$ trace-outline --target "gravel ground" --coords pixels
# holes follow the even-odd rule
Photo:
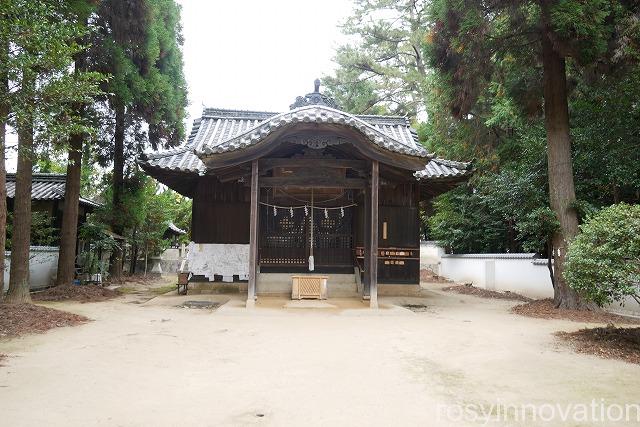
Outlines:
[[[75,328],[58,328],[47,333],[0,341],[0,352],[8,355],[0,372],[0,397],[3,425],[52,426],[312,425],[545,426],[626,426],[634,423],[564,420],[558,412],[552,420],[533,419],[535,412],[517,419],[508,411],[499,419],[483,419],[482,411],[497,418],[496,405],[533,405],[534,409],[550,405],[586,405],[593,401],[615,404],[638,403],[640,366],[576,353],[558,340],[553,333],[603,325],[524,317],[509,313],[515,302],[448,293],[436,289],[424,291],[424,297],[380,298],[380,310],[370,310],[356,300],[330,300],[335,309],[283,309],[285,299],[261,298],[254,310],[246,310],[238,297],[198,295],[162,295],[139,305],[135,295],[92,304],[66,302],[49,304],[95,320]],[[176,308],[181,302],[201,299],[224,304],[215,310]],[[401,306],[428,306],[425,312],[413,312]],[[476,412],[461,413],[472,405]]]

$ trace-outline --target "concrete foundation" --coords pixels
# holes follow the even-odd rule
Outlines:
[[[292,273],[258,273],[257,278],[257,296],[273,296],[290,298],[292,286]],[[328,298],[362,298],[362,291],[357,282],[357,276],[353,274],[327,274]],[[205,282],[190,282],[188,288],[190,294],[247,294],[247,282]],[[418,296],[420,292],[420,284],[378,284],[378,296]]]
[[[382,284],[378,283],[378,296],[420,296],[420,284]]]
[[[189,294],[237,294],[235,293],[243,294],[247,293],[247,282],[190,282],[188,285],[188,290]]]

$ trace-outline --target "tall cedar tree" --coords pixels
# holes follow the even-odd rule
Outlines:
[[[11,47],[0,66],[0,74],[6,74],[9,85],[5,100],[8,114],[7,121],[18,132],[18,156],[14,206],[14,213],[10,283],[6,301],[10,303],[30,302],[29,287],[29,254],[31,223],[31,183],[35,144],[46,144],[67,139],[69,134],[85,128],[84,123],[75,116],[70,106],[79,103],[87,102],[97,91],[98,75],[69,72],[75,54],[83,48],[75,42],[84,32],[83,28],[68,18],[67,2],[60,0],[39,1],[15,0],[2,0],[0,4],[0,38],[2,45]]]
[[[123,235],[127,214],[123,201],[126,160],[143,151],[147,141],[153,147],[177,145],[184,136],[183,121],[187,102],[185,81],[182,68],[180,10],[174,0],[107,0],[102,2],[98,12],[101,37],[99,52],[103,59],[100,70],[112,76],[105,90],[110,94],[109,103],[113,113],[113,141],[111,155],[113,163],[113,196],[111,225],[115,233]],[[122,277],[123,257],[122,247],[115,250],[111,262],[112,280],[117,281]],[[142,121],[148,125],[148,138],[140,138],[140,133],[135,131]]]
[[[76,247],[77,243],[79,202],[80,192],[83,144],[89,134],[81,132],[77,132],[70,135],[68,143],[68,160],[66,170],[65,195],[63,206],[63,214],[60,233],[59,255],[58,260],[56,282],[56,286],[70,286],[75,276]],[[95,0],[75,0],[70,2],[70,18],[75,20],[81,25],[86,26],[91,15],[95,8]],[[75,55],[75,64],[74,69],[77,74],[87,71],[87,51],[83,50]],[[75,107],[75,112],[79,117],[83,117],[87,114],[84,104],[78,103]],[[81,39],[79,43],[84,44],[85,40]],[[85,39],[90,35],[85,35]]]
[[[6,152],[6,128],[9,112],[8,93],[9,89],[8,75],[6,70],[3,66],[0,70],[0,302],[2,302],[4,295],[4,288],[5,284],[4,280],[5,262],[6,234],[7,210],[7,202],[5,154]],[[0,63],[7,64],[7,59],[9,46],[7,38],[0,38]]]
[[[567,60],[571,60],[576,70],[598,73],[609,72],[614,67],[621,67],[630,60],[628,44],[633,37],[624,30],[637,27],[632,24],[638,12],[633,2],[602,0],[545,0],[516,2],[501,0],[490,2],[475,0],[435,0],[432,6],[433,25],[427,38],[433,65],[448,79],[451,96],[450,108],[453,115],[461,119],[472,113],[479,95],[504,64],[515,63],[521,67],[535,70],[542,75],[542,87],[519,91],[515,98],[524,93],[528,96],[519,99],[524,107],[535,104],[535,97],[543,99],[546,134],[550,205],[561,225],[552,238],[554,262],[554,299],[556,307],[575,308],[586,308],[587,304],[566,283],[563,277],[563,265],[567,247],[578,232],[578,221],[573,174],[568,104],[567,71]]]

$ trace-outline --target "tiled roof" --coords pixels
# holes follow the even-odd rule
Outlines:
[[[458,162],[436,158],[430,160],[423,170],[415,172],[414,176],[419,180],[435,180],[439,179],[463,177],[472,174],[472,163]]]
[[[33,173],[32,183],[31,200],[60,200],[64,199],[66,174],[44,173]],[[7,198],[15,198],[15,187],[16,173],[7,173],[6,184]],[[100,204],[91,200],[80,197],[80,204],[97,208]]]
[[[172,222],[168,222],[167,227],[168,229],[177,234],[182,235],[186,234],[186,231],[180,228]]]
[[[366,135],[371,142],[383,149],[411,156],[426,158],[428,154],[425,148],[419,144],[416,133],[411,128],[407,118],[401,117],[373,116],[369,115],[357,116],[322,105],[308,105],[280,114],[265,112],[230,110],[207,109],[201,120],[198,131],[193,138],[194,149],[197,155],[204,156],[240,150],[259,143],[279,128],[296,123],[331,123],[344,125],[355,129]]]
[[[301,122],[338,123],[353,127],[364,133],[377,145],[387,150],[425,158],[428,156],[427,151],[419,144],[417,135],[406,117],[366,115],[353,115],[321,105],[311,105],[283,113],[260,111],[236,110],[205,108],[202,117],[194,121],[191,133],[185,145],[161,152],[147,154],[141,161],[144,166],[202,174],[207,170],[198,156],[233,151],[256,144],[277,128],[292,123]]]
[[[149,154],[140,162],[145,166],[177,171],[201,174],[206,173],[206,168],[198,156],[203,156],[240,149],[257,143],[276,128],[288,123],[299,122],[312,122],[343,123],[359,129],[380,145],[387,149],[428,158],[426,150],[419,144],[417,134],[411,127],[408,118],[393,116],[359,115],[355,116],[323,106],[311,105],[280,114],[272,112],[217,109],[209,108],[204,110],[202,118],[195,120],[191,133],[185,145],[162,152]],[[458,162],[435,158],[429,161],[424,169],[415,173],[417,180],[434,180],[465,177],[472,174],[471,163]]]
[[[142,158],[140,163],[144,166],[154,167],[161,169],[178,171],[201,174],[205,173],[206,169],[202,161],[194,154],[192,145],[188,143],[181,147],[172,149],[157,153],[149,154]]]

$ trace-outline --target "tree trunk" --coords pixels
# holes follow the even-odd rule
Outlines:
[[[549,273],[552,286],[555,293],[555,288],[556,288],[554,275],[553,262],[553,247],[551,239],[549,239],[546,244],[547,248],[547,266]]]
[[[130,275],[134,275],[136,271],[136,267],[138,255],[138,246],[136,242],[137,232],[137,227],[134,227],[132,235],[132,241],[133,241],[131,249],[131,261],[130,265],[129,270]]]
[[[29,259],[31,220],[31,206],[33,139],[33,116],[29,113],[18,119],[18,154],[13,217],[13,226],[9,289],[6,298],[6,303],[27,303],[31,302],[29,283],[30,279],[29,272]],[[26,82],[22,84],[30,84]]]
[[[71,286],[75,275],[75,267],[78,224],[79,201],[81,181],[81,171],[83,136],[82,134],[75,134],[70,136],[70,144],[66,174],[65,193],[61,231],[60,248],[58,262],[56,286]]]
[[[120,216],[122,213],[122,199],[124,176],[124,149],[125,127],[125,106],[118,100],[115,107],[114,153],[113,184],[113,196],[112,203],[113,207],[112,218],[112,228],[115,233],[121,235],[123,234],[123,228]],[[111,255],[111,279],[114,283],[122,281],[123,266],[122,257],[124,248],[118,246]]]
[[[77,247],[79,204],[81,181],[82,153],[84,134],[78,133],[70,135],[69,141],[68,162],[66,172],[65,192],[61,230],[60,247],[57,270],[56,286],[71,286],[75,275]],[[81,52],[75,57],[75,73],[83,72],[86,68],[85,53]],[[86,108],[81,104],[77,104],[76,109],[79,116],[83,116]],[[86,18],[79,18],[86,25]]]
[[[548,6],[543,4],[543,21],[542,44],[544,79],[544,110],[547,145],[549,188],[550,204],[560,223],[560,228],[552,237],[554,264],[554,303],[557,308],[584,308],[588,307],[574,290],[570,288],[563,277],[564,261],[568,245],[578,232],[578,222],[577,213],[573,205],[576,199],[574,185],[570,136],[565,61],[555,50],[549,34],[550,28],[548,21]]]
[[[7,75],[4,71],[0,76],[0,303],[3,300],[5,283],[4,281],[5,263],[6,233],[7,204],[6,199],[7,194],[6,189],[6,169],[5,162],[6,126],[9,112],[8,97],[8,80]],[[0,61],[4,63],[7,53],[8,47],[4,40],[0,48]]]

